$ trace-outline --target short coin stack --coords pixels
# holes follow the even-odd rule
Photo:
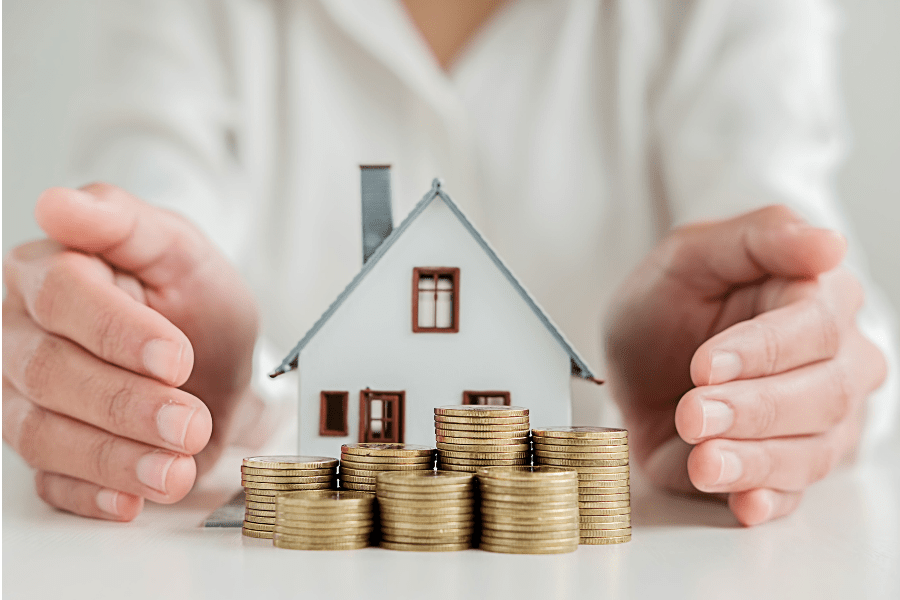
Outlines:
[[[374,495],[364,492],[334,490],[330,491],[297,492],[280,495],[277,499],[273,542],[276,547],[303,550],[342,550],[363,548],[367,546],[373,529]]]
[[[434,408],[435,418],[436,444],[438,451],[438,469],[450,471],[474,472],[481,466],[509,466],[530,465],[529,423],[529,409],[513,406],[481,405],[453,405]]]
[[[434,467],[434,449],[426,446],[395,443],[359,443],[343,445],[341,449],[340,480],[341,488],[376,493],[376,477],[379,473],[387,471],[432,471]]]
[[[335,488],[338,461],[334,458],[314,456],[260,456],[244,458],[241,470],[242,482],[245,492],[245,514],[242,531],[244,535],[250,537],[272,539],[276,516],[276,497],[282,492],[301,490],[326,490]]]
[[[380,514],[381,538],[380,546],[394,550],[425,551],[447,551],[464,550],[471,547],[474,533],[475,507],[474,474],[440,471],[381,472],[377,478],[377,497]]]
[[[526,467],[485,467],[477,470],[481,494],[481,549],[496,552],[522,554],[568,553],[577,549],[579,543],[578,478],[573,468]]]
[[[594,545],[619,543],[631,541],[630,474],[627,431],[623,429],[583,426],[536,428],[532,430],[535,464],[569,467],[578,471],[581,543]]]

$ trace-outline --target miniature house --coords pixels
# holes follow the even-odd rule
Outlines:
[[[531,424],[560,425],[571,423],[570,388],[572,376],[596,381],[593,372],[442,188],[439,179],[396,230],[391,226],[390,179],[388,167],[362,167],[364,265],[361,270],[270,376],[275,377],[296,368],[299,372],[299,445],[305,454],[336,455],[341,444],[356,442],[402,442],[434,445],[433,407],[454,404],[511,404],[530,408]]]

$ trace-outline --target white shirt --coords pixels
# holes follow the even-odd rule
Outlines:
[[[583,355],[602,374],[601,320],[613,290],[671,226],[695,220],[730,216],[772,203],[787,204],[813,223],[851,233],[835,202],[832,178],[844,151],[835,72],[836,15],[818,1],[750,0],[513,0],[480,32],[447,74],[438,65],[397,0],[148,0],[127,3],[113,0],[104,8],[95,80],[73,155],[74,182],[102,179],[190,216],[235,261],[257,293],[264,327],[259,375],[275,366],[362,266],[358,164],[392,164],[395,223],[400,222],[436,176]],[[868,302],[858,321],[865,331],[897,365],[886,306],[868,281],[862,257],[852,254],[847,260],[867,286]],[[869,442],[882,438],[896,420],[898,388],[896,370],[870,403]],[[595,388],[575,386],[575,421],[609,423],[616,418],[598,407]],[[274,383],[260,383],[261,391],[272,393]]]

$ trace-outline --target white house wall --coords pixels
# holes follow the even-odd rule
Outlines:
[[[509,390],[513,404],[530,408],[532,424],[568,424],[570,420],[570,358],[443,201],[436,198],[397,240],[302,351],[298,365],[300,398],[298,447],[303,453],[337,456],[340,444],[358,441],[360,390],[405,391],[405,442],[433,445],[433,407],[461,403],[463,390]],[[412,271],[414,267],[460,267],[459,333],[412,333]],[[344,437],[319,437],[320,391],[349,391],[348,435]]]

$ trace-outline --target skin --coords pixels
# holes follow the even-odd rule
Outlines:
[[[145,500],[174,503],[188,493],[196,477],[233,439],[246,437],[237,427],[259,414],[259,400],[249,390],[252,351],[257,331],[256,307],[249,291],[232,266],[195,227],[173,213],[153,208],[114,186],[95,184],[79,190],[49,188],[37,202],[36,219],[49,238],[19,246],[3,262],[8,293],[3,303],[3,439],[34,468],[37,494],[50,505],[88,517],[127,521],[138,515]],[[771,207],[729,220],[697,224],[675,230],[655,248],[619,291],[605,331],[612,391],[626,418],[633,454],[657,485],[676,491],[724,495],[737,518],[748,526],[793,512],[805,488],[828,473],[857,446],[866,397],[884,381],[886,368],[883,356],[857,329],[854,318],[863,300],[860,284],[841,264],[847,244],[837,233],[810,227],[784,207]],[[502,0],[461,0],[458,4],[405,0],[408,11],[443,69],[449,69],[465,45],[502,4]]]

